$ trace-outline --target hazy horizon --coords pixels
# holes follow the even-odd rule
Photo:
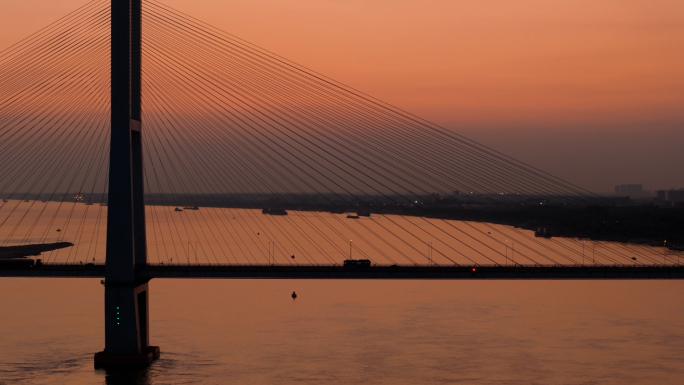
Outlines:
[[[684,54],[679,48],[684,42],[684,25],[679,17],[684,5],[672,1],[594,2],[554,2],[528,1],[514,4],[498,1],[475,3],[436,1],[416,3],[406,1],[348,2],[299,0],[286,3],[264,0],[243,3],[208,0],[197,1],[167,0],[166,4],[375,97],[596,193],[609,193],[619,184],[640,183],[648,190],[682,188],[684,156],[678,144],[683,142]],[[0,50],[7,47],[87,2],[83,0],[28,1],[0,5],[0,13],[13,16],[0,26]]]

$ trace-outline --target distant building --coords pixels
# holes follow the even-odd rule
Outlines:
[[[621,197],[626,196],[632,198],[636,198],[645,197],[651,195],[649,191],[645,191],[642,184],[625,184],[621,185],[615,186],[615,195]]]
[[[680,189],[676,190],[672,189],[668,191],[668,195],[667,200],[671,202],[676,203],[684,202],[684,189]]]
[[[656,195],[655,202],[661,204],[668,202],[671,203],[684,203],[684,189],[671,189],[669,190],[657,190]]]

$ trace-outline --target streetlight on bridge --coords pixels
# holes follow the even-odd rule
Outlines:
[[[507,266],[508,260],[507,252],[508,248],[508,241],[506,238],[505,243],[505,262]]]

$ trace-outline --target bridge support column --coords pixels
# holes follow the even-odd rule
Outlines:
[[[149,319],[148,282],[129,284],[105,284],[105,350],[95,355],[95,366],[130,365],[147,365],[160,356],[159,347],[149,345]]]
[[[105,281],[105,349],[95,355],[95,366],[120,365],[145,365],[159,357],[159,348],[149,344],[148,281],[140,281],[136,276],[136,266],[147,265],[143,179],[141,95],[141,0],[111,0],[111,131]]]

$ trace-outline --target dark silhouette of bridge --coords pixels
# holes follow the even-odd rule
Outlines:
[[[143,281],[155,278],[196,278],[275,279],[456,279],[478,280],[499,279],[509,280],[524,279],[614,280],[623,279],[684,279],[684,266],[595,266],[579,265],[573,266],[555,265],[530,265],[508,266],[494,265],[460,266],[435,266],[421,265],[411,266],[383,265],[360,268],[320,265],[299,265],[293,266],[271,265],[136,265],[136,279]],[[56,264],[27,269],[0,270],[0,277],[104,278],[106,269],[104,265],[85,266],[76,264]]]
[[[557,204],[586,207],[599,198],[580,188],[432,124],[271,53],[223,33],[152,0],[148,2],[148,31],[160,46],[143,44],[142,0],[112,0],[105,12],[97,0],[68,21],[110,34],[89,44],[69,41],[82,30],[54,27],[54,46],[35,45],[32,55],[42,58],[86,48],[95,51],[109,45],[111,82],[106,133],[95,114],[82,122],[71,116],[93,113],[95,105],[78,106],[61,99],[53,108],[60,111],[60,123],[53,123],[25,97],[30,118],[18,119],[25,92],[8,80],[0,84],[13,94],[1,106],[11,113],[1,121],[8,127],[67,127],[97,133],[109,150],[90,150],[90,142],[72,146],[62,140],[52,143],[68,147],[59,163],[42,156],[22,167],[11,162],[1,176],[18,182],[6,186],[17,203],[28,199],[17,192],[24,183],[33,187],[47,180],[39,192],[44,195],[60,179],[84,179],[74,194],[74,204],[83,202],[87,183],[93,183],[87,195],[91,200],[101,175],[95,167],[109,156],[106,197],[106,262],[45,261],[38,265],[0,268],[0,277],[61,277],[105,278],[105,349],[94,357],[97,365],[148,363],[159,356],[159,349],[149,343],[149,281],[154,278],[368,279],[684,279],[684,267],[661,251],[624,251],[623,246],[607,245],[611,252],[599,251],[600,262],[585,263],[585,242],[562,243],[552,238],[543,242],[515,227],[511,233],[542,251],[536,251],[519,241],[517,261],[511,258],[516,248],[498,228],[467,225],[469,233],[445,219],[439,225],[424,219],[426,195],[438,206],[448,191],[452,206],[548,204],[544,197],[553,196]],[[210,229],[206,238],[234,245],[247,257],[250,242],[262,251],[268,243],[268,264],[253,257],[246,263],[203,263],[190,261],[190,243],[185,262],[180,261],[181,252],[153,228],[151,236],[163,238],[154,247],[173,248],[167,261],[150,262],[149,222],[177,223],[152,210],[152,218],[146,218],[145,193],[152,186],[159,195],[169,194],[174,201],[184,201],[207,223],[230,222],[230,216],[206,203],[222,199],[222,191],[235,189],[234,194],[250,198],[250,206],[265,206],[264,214],[246,213],[260,228],[275,227],[293,245],[306,238],[322,256],[330,253],[318,242],[332,245],[336,257],[329,257],[325,264],[288,261],[275,264],[275,240],[259,241],[261,234],[247,231],[227,242],[225,234],[238,234],[238,227],[217,233]],[[375,247],[361,257],[375,260],[371,266],[346,266],[339,264],[347,249],[335,245],[330,235],[343,236],[334,227],[310,226],[292,220],[285,226],[271,215],[288,213],[280,205],[299,207],[318,199],[321,207],[351,207],[356,214],[347,218],[357,220],[371,211],[382,215],[378,230],[358,221],[363,230],[352,229],[356,238],[380,238],[390,252]],[[72,72],[67,65],[59,67],[55,90],[65,84],[78,85],[96,97],[97,74]],[[32,141],[46,146],[39,129],[29,134],[7,130],[8,145],[19,160]],[[459,247],[444,242],[439,249],[430,240],[427,258],[406,240],[422,241],[427,237],[448,237]],[[421,224],[414,231],[391,215],[382,216],[391,207],[399,217],[407,212]],[[11,74],[17,81],[44,74],[21,69]],[[181,222],[173,236],[198,232],[192,225]],[[25,95],[44,95],[54,88],[40,84]],[[84,69],[101,62],[102,57],[95,55],[82,63]],[[56,186],[46,199],[64,204]],[[92,159],[70,158],[87,150],[92,152]],[[616,226],[599,212],[594,221]],[[90,226],[84,213],[77,234]],[[376,263],[373,253],[382,254],[387,263]],[[144,121],[143,107],[149,107],[150,122]],[[13,57],[2,65],[19,68]],[[54,231],[54,216],[45,231]],[[143,73],[157,81],[144,83]],[[22,177],[37,174],[34,181]],[[22,242],[31,244],[28,234]]]

